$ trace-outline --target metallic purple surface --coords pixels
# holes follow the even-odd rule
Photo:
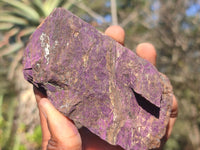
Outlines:
[[[78,127],[84,126],[97,135],[111,144],[118,145],[125,149],[147,149],[158,148],[165,133],[170,114],[172,94],[172,88],[168,79],[157,71],[155,67],[145,60],[139,57],[130,50],[122,46],[109,37],[102,34],[93,27],[68,11],[64,9],[58,8],[53,11],[37,29],[32,35],[24,53],[24,78],[36,86],[36,87],[45,89],[47,96],[55,107],[61,112],[73,120]]]

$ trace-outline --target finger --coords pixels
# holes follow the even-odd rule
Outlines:
[[[175,124],[176,118],[170,118],[168,125],[168,127],[166,135],[166,139],[170,139],[169,138],[172,132],[174,124]]]
[[[112,38],[118,42],[119,43],[123,45],[124,45],[125,36],[125,32],[123,28],[117,25],[113,25],[113,26],[108,27],[105,32],[105,36],[106,35]]]
[[[156,60],[157,54],[155,48],[152,44],[148,43],[143,43],[139,44],[136,48],[136,54],[142,58],[147,60],[155,66],[156,66]]]
[[[34,85],[33,89],[35,96],[37,104],[39,103],[40,99],[47,97],[43,94],[42,95],[42,91],[41,93]]]
[[[44,98],[42,98],[39,103],[39,106],[44,114],[47,120],[49,130],[51,134],[51,139],[55,142],[62,146],[72,147],[76,147],[81,146],[81,139],[78,131],[74,124],[62,114],[57,110],[55,108],[49,101],[48,99]]]
[[[173,99],[171,112],[169,122],[167,127],[166,136],[166,140],[169,138],[172,132],[176,119],[178,115],[178,104],[175,96],[173,94]]]
[[[48,128],[46,119],[43,113],[42,112],[40,106],[39,108],[39,103],[41,99],[45,97],[43,94],[34,87],[33,89],[35,94],[35,96],[37,103],[39,111],[40,120],[42,133],[42,149],[45,150],[46,150],[47,145],[50,138],[50,133]]]
[[[177,118],[178,114],[178,103],[176,98],[173,94],[173,100],[172,107],[171,111],[170,118]]]

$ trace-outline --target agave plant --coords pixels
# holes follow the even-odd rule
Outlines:
[[[61,6],[67,9],[69,9],[74,1],[72,0],[8,0],[0,0],[0,4],[1,8],[0,13],[0,30],[3,34],[3,38],[0,43],[0,57],[7,56],[12,56],[13,54],[11,65],[10,64],[8,79],[12,79],[15,70],[22,57],[22,51],[28,38],[44,18],[49,15],[50,12],[56,7],[61,7]]]
[[[31,86],[24,81],[22,71],[22,67],[21,62],[24,48],[29,37],[44,18],[49,15],[52,10],[57,7],[63,7],[68,9],[73,5],[74,0],[0,0],[0,65],[0,81],[1,79],[0,91],[1,101],[0,110],[4,110],[4,111],[0,113],[0,131],[1,137],[0,144],[0,148],[7,149],[8,146],[14,149],[19,149],[20,143],[28,143],[26,139],[22,141],[18,140],[27,135],[27,133],[23,133],[24,130],[28,130],[33,133],[35,128],[39,122],[36,111],[37,111]],[[17,91],[17,95],[7,98],[2,95],[10,95],[11,91]],[[13,81],[16,88],[10,88]],[[23,135],[19,138],[20,135],[15,133],[20,131]],[[5,75],[7,75],[7,78],[12,82],[7,82]],[[31,144],[26,144],[25,148],[30,149],[28,145]],[[2,107],[7,107],[10,108],[6,110]],[[24,129],[24,125],[30,129]],[[17,96],[18,101],[14,100]],[[21,119],[14,120],[16,117]],[[20,107],[20,109],[16,109],[16,107]],[[7,119],[3,116],[8,116]],[[31,147],[36,150],[36,147]],[[7,99],[11,99],[8,102]],[[27,115],[30,116],[32,117],[27,117]],[[23,119],[23,124],[21,123]]]
[[[7,110],[0,113],[0,140],[0,148],[7,150],[8,145],[10,149],[23,149],[24,144],[27,149],[35,149],[38,147],[33,145],[33,143],[29,143],[26,138],[27,133],[24,132],[28,130],[28,134],[33,133],[34,133],[36,127],[39,123],[37,111],[31,85],[30,85],[23,79],[22,68],[21,62],[24,48],[29,37],[34,31],[43,19],[47,17],[51,13],[53,9],[57,7],[61,7],[72,10],[74,5],[82,10],[76,13],[79,14],[85,13],[85,12],[95,19],[99,19],[103,22],[105,21],[104,18],[96,13],[87,6],[86,6],[82,0],[0,0],[0,78],[1,82],[0,87],[0,110]],[[6,95],[10,95],[11,89],[18,93],[13,96],[6,99]],[[12,98],[16,99],[16,96],[18,99],[18,101],[11,100]],[[11,118],[6,120],[4,116],[9,116],[6,118]],[[10,109],[3,109],[5,106]],[[23,143],[22,147],[20,147],[20,143]],[[3,102],[7,101],[7,105]],[[19,118],[15,121],[14,118]],[[15,84],[11,84],[12,81]],[[11,99],[8,102],[7,99]],[[9,79],[9,82],[6,80]],[[12,86],[15,85],[15,88]]]

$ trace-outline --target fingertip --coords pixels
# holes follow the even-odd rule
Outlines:
[[[112,38],[119,43],[123,45],[124,45],[125,36],[125,32],[123,28],[121,26],[117,25],[111,25],[113,26],[109,26],[105,31],[105,35],[106,35]]]
[[[140,43],[136,48],[136,54],[142,58],[147,60],[155,66],[156,64],[156,59],[157,55],[155,47],[150,43]]]

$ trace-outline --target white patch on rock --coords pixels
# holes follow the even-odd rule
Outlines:
[[[56,47],[58,45],[58,41],[56,39],[55,44]]]
[[[55,41],[52,46],[52,43],[50,43],[50,39],[48,35],[46,33],[42,33],[40,37],[40,39],[41,43],[40,43],[42,48],[44,48],[44,54],[45,52],[44,56],[46,60],[47,64],[46,62],[47,66],[49,63],[49,58],[50,50],[54,50],[56,47],[56,45],[57,47],[59,43],[56,39]]]
[[[66,104],[60,106],[60,109],[67,108],[70,106],[66,103]]]
[[[44,48],[45,54],[45,58],[47,62],[47,64],[49,64],[49,60],[50,48],[50,41],[49,36],[44,33],[42,33],[40,37],[41,45],[42,48]]]

